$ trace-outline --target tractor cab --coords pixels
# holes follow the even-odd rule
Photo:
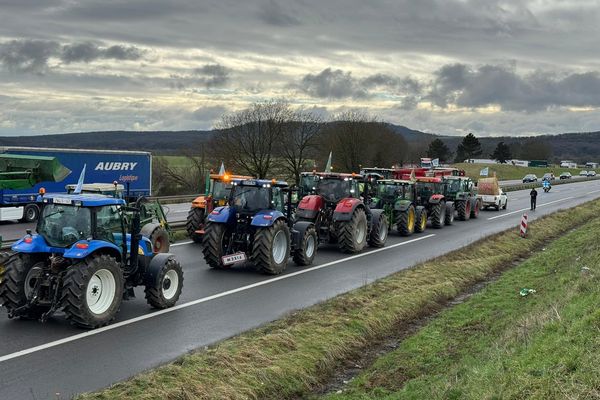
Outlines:
[[[389,204],[393,204],[399,200],[407,200],[411,202],[415,202],[415,186],[413,182],[405,180],[387,179],[377,181],[376,186],[375,194],[371,199],[371,208],[384,208],[384,205]]]
[[[438,195],[443,194],[444,190],[444,186],[441,178],[437,177],[416,177],[417,196],[421,199],[421,203],[427,203],[434,195]]]
[[[375,176],[379,179],[392,179],[394,174],[394,169],[384,168],[372,167],[368,167],[370,168],[361,168],[360,173],[362,175],[367,177],[371,176]]]
[[[447,198],[452,199],[463,199],[473,195],[475,195],[475,189],[474,182],[470,178],[462,176],[444,176],[443,179],[444,190],[444,194]]]
[[[284,213],[285,209],[285,204],[284,189],[288,189],[288,184],[283,181],[254,179],[237,179],[232,181],[229,196],[228,204],[236,209],[237,213],[253,215],[262,210],[276,210]]]
[[[343,199],[348,198],[352,198],[359,199],[364,187],[363,176],[358,174],[336,173],[303,173],[301,181],[301,193],[304,197],[309,194],[314,194],[322,197],[326,203],[332,204],[336,204]]]

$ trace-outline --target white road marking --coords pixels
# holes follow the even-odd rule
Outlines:
[[[593,191],[585,193],[587,194],[591,194],[595,193],[600,192],[600,190],[595,190]]]
[[[524,208],[519,210],[517,210],[500,215],[488,218],[488,220],[493,220],[499,218],[500,218],[511,215],[517,213],[530,210],[529,206],[528,208]],[[546,203],[537,205],[536,209],[542,207],[556,203],[561,202],[565,200],[572,199],[575,197],[571,196]]]
[[[172,244],[170,245],[173,246],[179,246],[189,244],[194,242],[192,241],[187,241],[185,242],[180,242]]]
[[[174,306],[174,307],[158,311],[133,318],[100,328],[74,335],[47,343],[2,356],[0,356],[0,363],[47,349],[112,330],[138,322],[206,302],[237,293],[303,274],[355,259],[391,249],[433,237],[435,233],[424,236],[389,246],[347,257],[292,273],[280,276],[230,290]]]

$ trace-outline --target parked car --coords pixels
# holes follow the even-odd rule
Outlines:
[[[589,177],[593,177],[596,176],[596,172],[593,170],[588,170],[587,176]]]
[[[527,174],[522,180],[523,183],[537,182],[538,180],[537,176],[533,174]]]
[[[542,181],[550,181],[555,180],[555,177],[553,173],[545,173],[542,178]]]
[[[561,172],[559,179],[563,180],[564,179],[570,179],[572,178],[572,174],[569,172],[563,172],[562,174]]]
[[[581,170],[579,174],[579,176],[588,176],[588,171],[586,170]]]

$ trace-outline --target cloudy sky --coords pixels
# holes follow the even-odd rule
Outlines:
[[[295,106],[308,108],[327,117],[348,109],[363,109],[380,119],[428,132],[459,135],[471,132],[481,136],[506,134],[523,135],[600,130],[600,0],[536,0],[532,1],[456,0],[237,0],[86,0],[0,0],[0,135],[36,134],[104,130],[179,130],[211,128],[223,113],[239,110],[253,102],[283,97]]]

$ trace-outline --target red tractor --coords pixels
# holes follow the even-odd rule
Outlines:
[[[355,253],[359,252],[368,244],[374,247],[384,247],[388,234],[388,222],[383,210],[371,210],[367,205],[368,192],[367,188],[369,184],[362,175],[356,174],[307,172],[302,174],[300,193],[304,196],[300,201],[296,210],[296,220],[301,221],[308,221],[314,223],[320,242],[337,243],[341,251],[348,253]]]
[[[443,180],[439,177],[428,177],[420,176],[416,178],[417,202],[426,209],[432,227],[440,229],[445,225],[451,225],[454,220],[454,209],[452,204],[448,202],[444,194],[444,185]]]

